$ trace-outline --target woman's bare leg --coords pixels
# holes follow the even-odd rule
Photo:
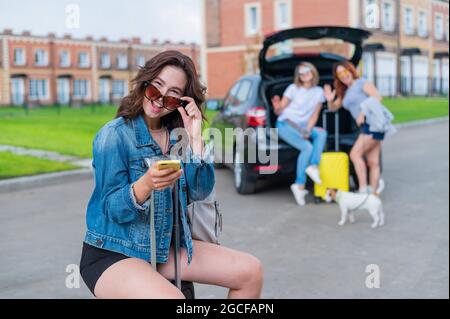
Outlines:
[[[261,263],[255,256],[221,246],[194,240],[193,257],[191,264],[187,265],[187,255],[185,249],[181,249],[180,258],[182,280],[220,286],[229,288],[228,298],[260,298],[263,282],[263,272]],[[158,265],[158,272],[166,278],[170,280],[174,280],[174,261],[173,250],[171,249],[168,263]]]
[[[354,166],[358,179],[359,189],[367,187],[367,167],[365,158],[365,154],[373,148],[379,142],[370,137],[372,135],[360,134],[357,140],[353,146],[350,153],[350,157]]]
[[[184,295],[171,283],[153,269],[149,263],[143,260],[135,258],[128,258],[120,261],[114,264],[105,271],[100,277],[95,286],[95,294],[97,298],[118,299],[170,299],[183,299]]]
[[[370,184],[374,192],[377,190],[380,178],[381,173],[380,164],[381,142],[377,141],[377,143],[366,155],[367,160],[367,164],[369,167],[369,172]]]

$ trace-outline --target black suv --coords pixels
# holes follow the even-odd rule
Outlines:
[[[222,131],[226,128],[240,128],[245,129],[251,127],[273,128],[277,119],[270,101],[273,96],[277,95],[282,96],[285,89],[293,82],[294,70],[297,64],[302,61],[311,62],[316,66],[320,74],[320,85],[332,84],[332,66],[336,62],[348,59],[356,66],[360,62],[363,50],[363,42],[370,36],[370,32],[364,30],[344,27],[323,26],[317,27],[295,28],[274,33],[266,37],[259,55],[260,75],[242,76],[232,87],[223,102],[219,113],[212,121],[211,126]],[[280,140],[278,146],[278,163],[276,168],[257,163],[249,163],[241,159],[245,157],[234,143],[227,143],[223,141],[214,141],[216,149],[216,162],[218,166],[223,164],[233,168],[236,191],[241,194],[255,193],[257,179],[282,176],[294,179],[298,154],[297,150]],[[342,151],[349,152],[357,137],[359,132],[355,122],[348,111],[341,108],[339,112],[339,146]],[[327,121],[328,138],[327,149],[334,149],[334,141],[335,121]],[[258,146],[249,143],[260,144],[261,139],[256,136],[249,136],[243,149],[245,153],[250,146],[258,148]],[[229,163],[224,163],[225,154],[234,160]],[[275,174],[262,174],[267,169],[276,170]],[[326,116],[323,111],[317,125],[322,125],[322,117]],[[217,158],[217,154],[221,154],[222,158]],[[354,176],[353,167],[350,172]],[[323,52],[324,47],[329,52]],[[255,135],[260,134],[258,130]]]

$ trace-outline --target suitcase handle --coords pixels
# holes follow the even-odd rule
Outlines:
[[[335,126],[334,142],[335,146],[335,150],[337,153],[340,149],[339,122],[339,115],[338,111],[329,111],[328,109],[324,109],[322,118],[323,122],[323,127],[326,131],[327,129],[327,120],[329,112],[334,114]]]

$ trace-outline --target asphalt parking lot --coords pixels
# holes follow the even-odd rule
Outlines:
[[[216,170],[217,192],[224,217],[223,245],[249,252],[260,258],[264,265],[265,277],[264,298],[449,298],[449,126],[447,122],[430,126],[404,128],[384,143],[384,175],[386,189],[382,196],[386,218],[386,226],[375,230],[370,228],[371,217],[365,212],[356,215],[357,223],[338,227],[339,210],[335,204],[309,204],[305,207],[297,207],[287,184],[265,185],[255,195],[241,196],[234,191],[231,170]],[[0,298],[92,298],[83,282],[80,288],[66,288],[66,267],[79,262],[85,226],[85,209],[94,183],[90,179],[10,193],[0,194]],[[196,284],[197,298],[224,298],[228,292],[223,288]],[[380,288],[366,288],[366,266],[376,263],[380,270]]]

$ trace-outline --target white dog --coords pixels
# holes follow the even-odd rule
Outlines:
[[[341,219],[337,225],[343,226],[346,223],[347,215],[351,223],[355,223],[355,218],[352,211],[359,210],[368,210],[373,219],[372,228],[384,225],[384,214],[381,200],[378,195],[372,194],[345,192],[334,189],[327,189],[325,201],[330,202],[334,200],[339,205],[341,212]]]

